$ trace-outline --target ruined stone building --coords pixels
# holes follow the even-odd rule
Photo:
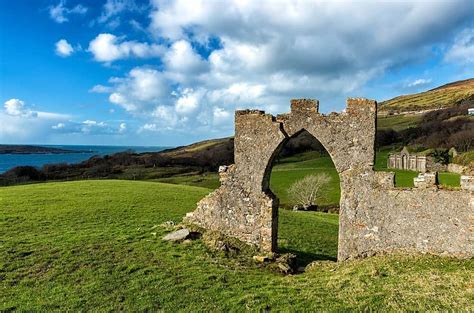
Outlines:
[[[274,116],[258,110],[244,110],[235,112],[235,138],[234,142],[235,164],[220,169],[221,186],[199,202],[195,211],[186,215],[185,222],[237,239],[264,252],[277,251],[279,201],[269,188],[270,173],[276,156],[289,139],[306,130],[322,144],[331,157],[339,175],[341,192],[340,203],[338,247],[338,261],[386,252],[419,252],[464,257],[474,257],[474,177],[462,176],[460,189],[442,189],[436,183],[436,174],[421,175],[415,179],[415,188],[395,188],[394,183],[394,173],[374,171],[377,105],[375,101],[364,99],[348,99],[346,112],[323,115],[318,112],[319,101],[305,99],[291,100],[291,113]],[[407,155],[400,162],[408,168],[423,168],[421,163]]]
[[[400,153],[393,153],[389,154],[387,161],[387,168],[398,169],[416,171],[424,173],[428,171],[446,171],[448,166],[435,161],[430,155],[424,155],[416,153],[410,152],[408,148],[404,147]]]
[[[426,156],[421,156],[414,154],[410,154],[407,148],[408,147],[404,147],[400,153],[396,154],[389,154],[387,167],[389,168],[409,170],[423,172],[423,173],[427,171],[426,162]]]

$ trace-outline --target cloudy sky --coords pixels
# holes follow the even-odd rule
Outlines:
[[[325,1],[178,0],[174,1],[90,0],[17,0],[0,2],[0,143],[144,145],[181,145],[204,139],[233,135],[233,110],[240,108],[260,108],[272,113],[287,112],[290,98],[318,98],[323,112],[343,110],[346,97],[366,97],[380,101],[397,95],[422,91],[455,80],[474,77],[474,4],[473,0],[427,1]]]

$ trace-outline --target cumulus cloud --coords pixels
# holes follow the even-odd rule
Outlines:
[[[13,98],[9,100],[7,100],[4,104],[4,109],[6,114],[13,116],[34,117],[38,116],[37,112],[34,112],[27,108],[26,107],[24,101],[22,101],[18,99]]]
[[[127,124],[122,122],[120,123],[109,123],[88,119],[81,122],[74,121],[71,115],[53,112],[36,111],[29,108],[25,102],[19,99],[13,98],[4,102],[3,110],[0,110],[0,142],[8,143],[35,142],[39,140],[46,141],[52,136],[56,134],[106,135],[121,135],[127,133]]]
[[[90,42],[88,51],[92,53],[96,61],[108,63],[121,59],[125,59],[130,57],[145,58],[157,57],[163,55],[164,49],[161,45],[144,43],[135,41],[123,41],[123,38],[120,38],[112,34],[106,33],[102,33]]]
[[[109,101],[124,108],[125,110],[134,114],[146,114],[151,112],[159,105],[167,101],[171,91],[170,87],[162,72],[151,68],[138,67],[131,70],[126,77],[120,78],[114,78],[110,80],[114,86],[110,87],[112,91],[109,97]]]
[[[74,48],[64,39],[62,39],[57,42],[56,41],[55,48],[56,54],[62,57],[67,57],[71,55],[74,51]]]
[[[226,122],[228,123],[230,119],[231,115],[230,112],[227,111],[222,108],[218,107],[215,107],[213,111],[213,115],[214,119],[213,118],[214,124],[221,124]]]
[[[360,1],[356,2],[342,1],[266,0],[262,1],[216,0],[177,1],[153,0],[148,30],[160,45],[160,51],[153,55],[161,59],[158,67],[137,67],[124,76],[110,79],[110,86],[94,87],[95,91],[109,93],[109,100],[135,115],[141,115],[146,119],[141,131],[160,131],[166,128],[208,133],[217,129],[231,131],[234,109],[248,107],[264,109],[272,113],[288,111],[288,100],[297,97],[321,98],[323,111],[327,108],[338,110],[344,109],[344,98],[348,96],[362,96],[361,91],[367,83],[393,68],[398,68],[432,56],[433,46],[442,46],[450,36],[454,36],[474,13],[474,9],[467,0],[423,2]],[[128,48],[130,42],[109,34],[101,34],[94,40],[103,44],[94,54],[92,44],[89,49],[98,61],[107,62],[134,57],[143,57]],[[457,37],[456,42],[463,52],[457,55],[468,55],[471,40],[469,34]],[[431,84],[429,79],[421,78],[407,82],[404,87],[418,88]]]
[[[216,0],[188,2],[184,0],[166,1],[154,0],[150,28],[157,38],[163,37],[172,42],[192,42],[206,46],[210,39],[217,38],[219,45],[211,49],[207,62],[208,69],[205,88],[219,94],[233,95],[230,86],[253,86],[254,102],[266,101],[281,104],[281,100],[295,95],[328,98],[338,95],[340,99],[347,94],[358,90],[368,81],[390,68],[416,61],[430,53],[429,45],[439,43],[455,31],[474,13],[474,9],[459,10],[459,7],[472,8],[466,0],[433,2],[428,6],[423,2],[381,2],[361,1],[357,2],[335,1],[220,1]],[[239,98],[243,102],[251,97],[246,89]],[[285,11],[285,18],[281,18],[281,11]]]
[[[38,111],[33,110],[23,101],[16,98],[12,98],[4,102],[3,110],[0,110],[0,142],[16,142],[27,141],[31,142],[38,138],[43,138],[48,136],[52,125],[55,125],[71,118],[70,115],[58,113]]]
[[[52,19],[56,22],[61,24],[65,22],[68,22],[69,20],[68,16],[73,14],[82,15],[86,14],[88,10],[88,8],[80,4],[77,5],[71,8],[67,8],[66,6],[66,2],[65,0],[61,0],[56,6],[50,6],[49,9],[49,14],[51,18]]]
[[[173,44],[163,57],[164,62],[167,70],[174,80],[181,82],[185,82],[189,80],[193,80],[198,75],[206,70],[208,65],[199,54],[194,51],[190,43],[184,40],[179,40]]]
[[[201,99],[203,95],[202,96],[202,91],[199,91],[195,92],[194,90],[190,89],[185,89],[179,97],[175,103],[175,109],[177,113],[186,114],[192,113],[196,111],[198,108]]]
[[[454,43],[451,47],[446,54],[445,59],[446,61],[464,64],[474,63],[474,28],[470,28],[462,31],[455,39]]]

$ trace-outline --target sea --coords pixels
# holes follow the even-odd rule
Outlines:
[[[40,167],[46,164],[65,163],[71,164],[81,162],[88,159],[93,156],[98,156],[109,155],[120,152],[128,151],[132,151],[136,153],[151,152],[156,152],[171,148],[172,147],[150,146],[112,146],[90,145],[39,145],[42,147],[47,147],[78,151],[78,153],[50,154],[0,154],[0,174],[16,166],[28,166]]]

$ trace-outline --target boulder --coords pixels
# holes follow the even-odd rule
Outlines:
[[[171,241],[175,242],[176,241],[180,241],[185,239],[190,235],[190,231],[188,229],[184,228],[170,233],[163,237],[162,239],[165,241]]]

